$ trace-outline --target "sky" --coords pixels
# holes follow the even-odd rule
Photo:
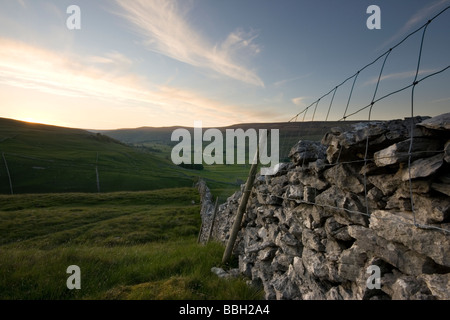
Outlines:
[[[450,0],[278,0],[4,0],[0,0],[0,117],[85,129],[106,129],[172,126],[194,126],[194,121],[202,121],[204,127],[221,127],[239,123],[288,121],[315,101],[402,40],[404,36],[422,26],[430,18],[450,5]],[[336,92],[328,120],[336,120],[369,104],[374,97],[378,98],[412,83],[416,73],[422,32],[418,32],[394,49],[386,61],[378,88],[376,86],[382,65],[383,58],[359,74],[349,102],[352,80],[341,86]],[[450,8],[427,27],[419,69],[419,79],[450,65]],[[450,111],[450,68],[419,83],[414,90],[414,115],[433,116]],[[370,119],[382,120],[403,118],[411,115],[411,88],[377,102],[370,113]],[[319,102],[315,114],[312,108],[299,116],[298,120],[325,120],[332,97],[331,93]],[[368,29],[366,21],[371,19],[373,12],[366,13],[370,4],[380,7],[380,29]],[[364,109],[349,120],[369,120],[369,110]],[[74,4],[80,9],[78,21],[75,12],[67,9]],[[78,22],[80,29],[68,28],[68,24]]]

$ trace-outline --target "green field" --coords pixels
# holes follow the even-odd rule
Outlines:
[[[93,193],[39,194],[0,196],[0,299],[234,299],[262,299],[261,291],[248,287],[243,279],[223,280],[211,273],[211,267],[220,265],[224,247],[216,242],[204,246],[196,243],[200,223],[199,208],[199,195],[194,188],[175,188],[151,191],[98,194]],[[81,290],[69,290],[65,284],[70,275],[65,272],[69,265],[78,265],[81,270]]]
[[[201,222],[198,191],[193,187],[199,178],[205,179],[213,194],[223,202],[245,181],[250,165],[205,165],[203,170],[190,170],[173,165],[170,155],[174,143],[170,141],[171,128],[166,128],[110,132],[96,132],[0,119],[0,299],[260,299],[263,295],[261,291],[247,286],[244,279],[222,280],[210,272],[212,266],[220,266],[224,247],[219,243],[210,243],[206,246],[197,244],[197,237]],[[279,126],[284,128],[280,135],[281,158],[285,158],[290,149],[300,138],[318,140],[333,123],[306,124],[290,123],[286,124],[259,124],[268,129]],[[66,285],[67,267],[75,264],[81,268],[81,290],[69,290]],[[254,125],[241,125],[244,130]]]
[[[248,166],[206,166],[204,170],[190,170],[173,165],[170,156],[170,146],[160,144],[157,149],[133,147],[99,133],[93,133],[83,130],[35,124],[0,118],[0,194],[82,192],[86,193],[95,192],[137,191],[166,188],[191,187],[201,177],[207,181],[213,191],[224,200],[239,188],[240,181],[245,181],[248,171]]]

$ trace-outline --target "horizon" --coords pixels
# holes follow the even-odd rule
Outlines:
[[[215,1],[139,0],[131,2],[122,0],[106,1],[66,0],[60,1],[0,0],[2,7],[0,14],[0,100],[0,117],[55,126],[88,130],[111,130],[143,128],[192,127],[196,120],[203,121],[205,128],[224,127],[248,123],[281,123],[286,122],[362,67],[394,46],[404,37],[424,24],[429,19],[450,5],[450,0],[385,2],[350,0],[337,3],[331,0],[313,1],[296,1],[286,0],[279,2],[252,0],[219,2]],[[421,35],[419,31],[392,52],[383,71],[377,97],[408,85],[414,80]],[[430,24],[426,35],[418,74],[420,79],[432,75],[448,65],[450,21],[448,11]],[[373,96],[382,61],[380,60],[359,76],[350,102],[351,81],[338,90],[330,114],[331,122],[340,119],[347,104],[349,114],[368,104]],[[450,101],[450,71],[434,76],[417,86],[414,103],[414,114],[433,116],[448,112]],[[379,120],[402,119],[410,116],[410,94],[408,90],[377,103],[370,114],[366,110],[347,120],[364,121],[370,117]],[[380,29],[369,30],[366,23],[371,16],[365,11],[373,4],[380,6]],[[322,100],[313,116],[320,122],[326,118],[331,95]],[[77,17],[72,5],[79,7],[79,28],[70,29],[69,25]],[[305,121],[312,119],[309,112]]]

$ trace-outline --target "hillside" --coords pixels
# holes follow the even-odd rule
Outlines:
[[[172,147],[175,143],[170,140],[172,133],[177,127],[123,129],[103,131],[85,130],[45,125],[0,118],[0,153],[4,154],[0,162],[0,194],[10,194],[12,189],[13,193],[88,192],[138,191],[191,186],[200,177],[206,180],[214,195],[225,199],[238,189],[240,184],[247,178],[249,165],[205,165],[204,170],[190,170],[173,165],[170,155]],[[259,123],[241,124],[219,128],[223,132],[227,129],[280,129],[280,161],[286,159],[290,149],[300,139],[318,140],[332,127],[352,124],[352,122],[299,122],[295,123]]]
[[[3,155],[0,166],[0,193],[6,194],[11,193],[7,169],[8,168],[14,193],[82,192],[98,192],[97,171],[99,179],[99,188],[101,192],[121,191],[148,190],[172,187],[192,186],[192,178],[186,175],[169,161],[156,157],[150,153],[138,150],[99,133],[92,133],[84,130],[29,123],[8,119],[0,119],[0,151]]]

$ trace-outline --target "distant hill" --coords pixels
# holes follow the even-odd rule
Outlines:
[[[144,150],[139,150],[100,133],[94,133],[84,130],[30,123],[8,119],[0,118],[0,193],[6,194],[11,193],[9,178],[10,176],[13,193],[83,192],[98,192],[97,171],[99,179],[99,188],[101,192],[118,191],[149,190],[163,188],[192,186],[192,178],[186,175],[168,160],[162,159]]]
[[[203,170],[192,170],[173,165],[170,155],[173,145],[178,142],[171,142],[171,135],[174,130],[182,127],[168,127],[158,128],[146,127],[133,129],[103,130],[85,130],[31,123],[9,119],[0,118],[0,194],[11,194],[11,184],[14,193],[95,192],[132,191],[191,186],[200,177],[206,180],[214,194],[225,198],[232,194],[247,177],[249,165],[205,165]],[[227,129],[280,129],[280,159],[286,161],[288,152],[299,139],[320,140],[331,127],[347,125],[355,122],[297,122],[295,123],[248,123],[219,128],[223,132]],[[191,131],[194,128],[185,128]]]
[[[290,150],[294,144],[300,140],[307,140],[320,141],[325,133],[329,132],[332,127],[346,127],[362,121],[348,121],[344,122],[330,121],[317,121],[315,122],[289,122],[267,123],[248,123],[236,124],[231,126],[216,128],[224,132],[228,129],[241,129],[246,130],[252,128],[257,130],[262,129],[279,129],[280,135],[280,159],[286,159]],[[175,129],[182,128],[189,130],[192,134],[194,128],[177,126],[175,127],[143,127],[131,129],[103,130],[96,131],[125,143],[137,146],[144,146],[152,148],[161,148],[161,146],[174,146],[177,142],[171,142],[171,137],[172,133]],[[205,127],[203,130],[204,131],[210,128]]]

